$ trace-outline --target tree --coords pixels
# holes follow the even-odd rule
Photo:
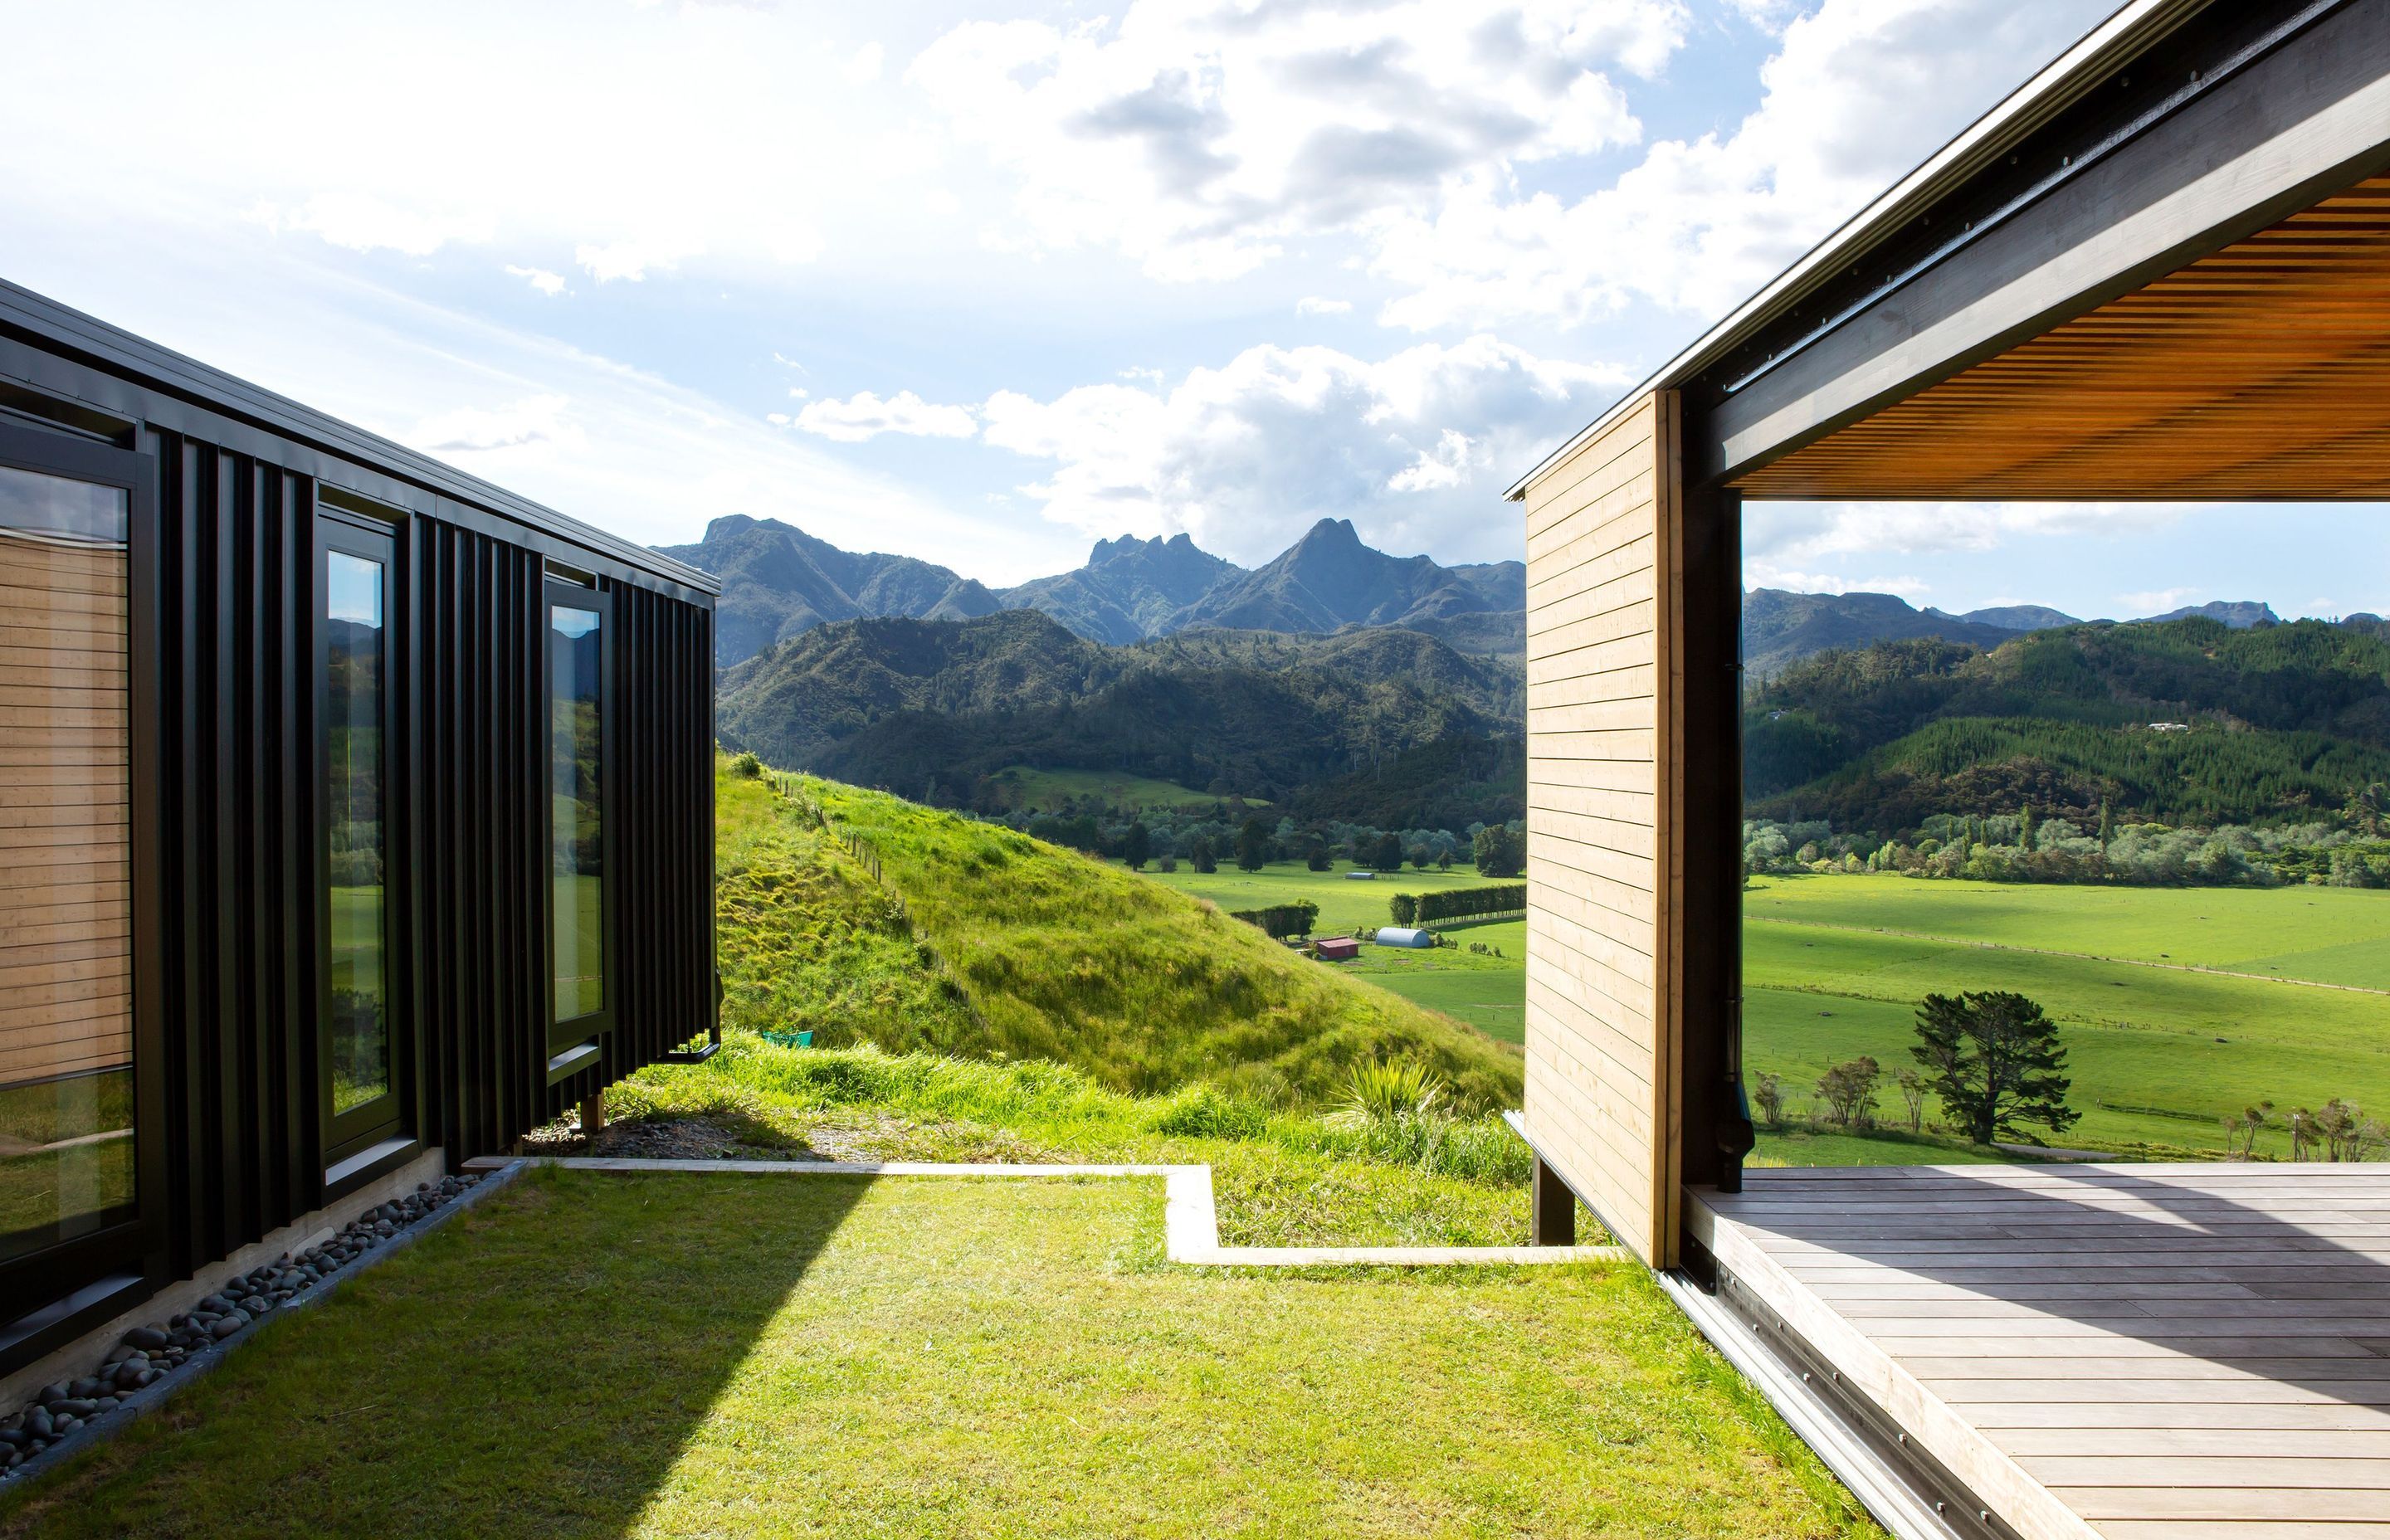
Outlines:
[[[1523,836],[1505,826],[1493,825],[1481,828],[1472,840],[1472,853],[1479,874],[1491,878],[1516,878],[1523,868],[1525,853]]]
[[[1368,843],[1367,864],[1373,868],[1381,872],[1394,872],[1400,870],[1403,861],[1403,853],[1399,836],[1390,832],[1380,835]]]
[[[2380,1122],[2366,1116],[2358,1106],[2335,1096],[2312,1114],[2313,1125],[2327,1160],[2333,1161],[2361,1161],[2390,1136]]]
[[[2066,1050],[2058,1041],[2057,1029],[2036,1002],[2011,992],[1963,992],[1956,996],[1927,995],[1918,1009],[1912,1053],[1947,1111],[1976,1144],[1989,1144],[2031,1123],[2061,1134],[2081,1116],[2064,1104],[2072,1081],[2065,1072]]]
[[[1771,1128],[1780,1126],[1783,1102],[1783,1095],[1780,1077],[1774,1073],[1761,1072],[1757,1076],[1752,1091],[1753,1099],[1760,1111],[1763,1123]]]
[[[1414,870],[1425,870],[1432,859],[1432,853],[1425,844],[1418,844],[1410,847],[1406,854]]]
[[[1310,839],[1305,853],[1306,869],[1316,872],[1324,872],[1332,869],[1332,857],[1326,841],[1315,835]]]
[[[1875,1093],[1882,1072],[1879,1063],[1870,1056],[1861,1056],[1830,1068],[1817,1083],[1817,1093],[1827,1102],[1831,1120],[1850,1128],[1870,1124],[1875,1103]]]
[[[1925,1096],[1929,1087],[1924,1076],[1913,1069],[1902,1069],[1895,1076],[1895,1084],[1902,1097],[1910,1133],[1921,1134]]]
[[[1258,816],[1248,818],[1240,828],[1235,841],[1235,859],[1240,868],[1249,872],[1259,872],[1267,863],[1270,853],[1270,835]]]
[[[1189,859],[1193,871],[1202,874],[1216,872],[1216,856],[1211,841],[1208,837],[1198,835],[1190,842],[1189,848]]]
[[[1142,870],[1151,855],[1150,837],[1147,828],[1140,822],[1131,822],[1124,834],[1122,854],[1124,864],[1132,870]]]

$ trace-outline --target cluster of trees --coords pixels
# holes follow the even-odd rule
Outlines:
[[[1525,908],[1527,892],[1525,883],[1506,883],[1469,888],[1450,889],[1422,894],[1396,893],[1391,897],[1390,907],[1394,925],[1404,927],[1430,924],[1439,920],[1467,918],[1472,918],[1522,911]]]
[[[2369,836],[2359,821],[2309,821],[2270,828],[2232,825],[2179,828],[2161,823],[2114,821],[2104,805],[2087,820],[2039,815],[2029,806],[2013,815],[1933,815],[1900,838],[1835,830],[1826,819],[1789,824],[1756,818],[1744,823],[1745,873],[1897,871],[1919,877],[2011,882],[2096,883],[2161,886],[2272,886],[2301,883],[2365,888],[2390,887],[2390,840]]]
[[[1890,1079],[1900,1097],[1908,1132],[1922,1132],[1927,1095],[1935,1096],[1954,1129],[1979,1145],[2015,1136],[2029,1125],[2062,1134],[2081,1116],[2065,1103],[2072,1085],[2057,1028],[2036,1001],[2012,992],[1988,991],[1927,995],[1918,1008],[1911,1053],[1917,1067],[1897,1071]],[[1885,1072],[1872,1056],[1861,1056],[1831,1067],[1815,1084],[1816,1095],[1827,1109],[1827,1121],[1853,1130],[1875,1127]],[[1763,1072],[1755,1077],[1751,1097],[1767,1126],[1782,1126],[1785,1089],[1781,1076]]]
[[[2268,1099],[2221,1119],[2228,1148],[2243,1159],[2254,1158],[2256,1139],[2264,1131],[2280,1126],[2288,1136],[2293,1161],[2364,1161],[2390,1143],[2390,1127],[2365,1113],[2359,1106],[2336,1096],[2314,1110],[2303,1107],[2278,1115]]]
[[[1305,900],[1252,910],[1231,911],[1231,918],[1252,924],[1273,938],[1307,936],[1311,932],[1318,913],[1318,904]]]
[[[1136,870],[1153,863],[1173,871],[1182,859],[1197,871],[1209,872],[1227,862],[1254,871],[1275,862],[1301,860],[1316,871],[1331,871],[1339,861],[1392,874],[1404,868],[1450,870],[1456,864],[1473,863],[1483,876],[1514,878],[1524,869],[1524,824],[1471,825],[1461,830],[1428,828],[1385,829],[1333,821],[1300,822],[1291,816],[1272,816],[1240,802],[1227,802],[1185,810],[1154,809],[1131,815],[1067,804],[1062,811],[1012,814],[992,819],[1047,841],[1099,855],[1118,857]]]

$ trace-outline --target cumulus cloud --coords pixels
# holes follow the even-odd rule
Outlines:
[[[1305,296],[1298,300],[1295,309],[1299,315],[1342,314],[1350,313],[1354,307],[1351,301],[1316,296]]]
[[[1190,533],[1202,545],[1243,560],[1267,558],[1322,516],[1358,516],[1376,538],[1405,546],[1497,558],[1516,556],[1520,535],[1497,501],[1508,468],[1592,415],[1627,379],[1624,369],[1546,360],[1484,335],[1450,346],[1421,344],[1372,363],[1327,347],[1253,346],[1217,368],[1198,368],[1174,386],[1089,384],[1044,402],[1019,392],[998,392],[981,409],[987,443],[1054,464],[1046,478],[1020,489],[1051,519],[1094,535]]]
[[[929,404],[908,390],[883,401],[868,390],[843,400],[832,398],[810,403],[795,416],[796,428],[839,442],[862,442],[884,433],[931,437],[969,438],[978,430],[978,424],[969,407]]]
[[[508,264],[504,269],[508,275],[524,279],[536,290],[546,296],[556,297],[563,292],[566,281],[560,275],[535,267]]]
[[[1916,604],[1932,592],[1931,585],[1917,577],[1903,575],[1880,575],[1853,581],[1832,573],[1810,572],[1782,568],[1763,560],[1745,562],[1744,582],[1746,588],[1767,587],[1805,593],[1844,594],[1852,592],[1894,594]]]
[[[990,237],[1011,249],[1118,248],[1165,279],[1224,278],[1252,270],[1304,234],[1352,228],[1407,206],[1471,171],[1576,156],[1635,141],[1641,131],[1613,74],[1649,78],[1681,46],[1690,19],[1680,0],[1534,0],[1497,12],[1428,0],[1366,6],[1223,6],[1213,0],[1134,0],[1115,22],[970,21],[945,32],[914,59],[905,76],[966,144],[1017,177],[1014,222]]]
[[[1577,326],[1645,301],[1711,315],[1746,297],[2020,83],[2027,70],[2054,55],[2113,8],[2108,0],[1827,0],[1784,25],[1780,49],[1761,71],[1762,101],[1731,133],[1657,143],[1611,185],[1576,198],[1526,186],[1498,168],[1474,168],[1455,180],[1441,201],[1387,216],[1372,225],[1370,270],[1403,291],[1381,314],[1386,323],[1419,329],[1533,319]],[[1769,20],[1780,7],[1744,3],[1745,14]]]
[[[2164,531],[2197,509],[2198,505],[2149,502],[2067,503],[1753,502],[1745,507],[1746,565],[1788,570],[1814,567],[1826,558],[1992,551],[2016,539],[2045,535],[2134,535]]]

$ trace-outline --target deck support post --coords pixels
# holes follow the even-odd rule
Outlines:
[[[1576,1239],[1576,1197],[1556,1170],[1538,1155],[1535,1160],[1531,1186],[1530,1244],[1536,1246],[1574,1246]]]
[[[604,1094],[602,1086],[582,1099],[579,1105],[581,1132],[585,1138],[593,1138],[604,1130],[606,1123]]]

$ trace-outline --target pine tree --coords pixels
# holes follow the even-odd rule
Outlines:
[[[2057,1028],[2036,1002],[2014,993],[1990,991],[1926,995],[1918,1009],[1912,1055],[1925,1071],[1945,1110],[1978,1144],[1990,1144],[2029,1123],[2061,1134],[2081,1116],[2064,1104],[2072,1081],[2065,1073],[2066,1049],[2058,1042]]]
[[[1122,854],[1124,862],[1131,870],[1141,870],[1150,859],[1151,852],[1150,832],[1142,822],[1131,822],[1124,835]]]

